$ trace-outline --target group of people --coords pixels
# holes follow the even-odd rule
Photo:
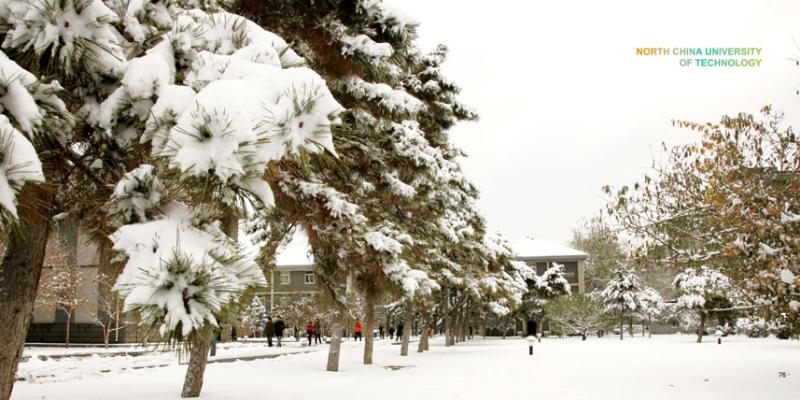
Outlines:
[[[401,322],[396,328],[391,326],[390,326],[388,330],[389,338],[397,341],[401,340],[403,335],[404,326]],[[362,340],[363,336],[363,329],[362,324],[357,319],[354,328],[354,340]],[[381,339],[385,339],[387,331],[383,325],[378,326],[378,337]]]
[[[273,337],[277,338],[277,347],[281,347],[281,340],[285,331],[286,327],[285,323],[282,318],[281,315],[277,315],[274,320],[268,316],[265,324],[264,333],[267,338],[269,348],[273,346]]]
[[[264,330],[264,335],[267,339],[269,348],[273,346],[273,338],[276,339],[277,347],[281,347],[281,340],[286,329],[286,325],[281,315],[277,315],[274,319],[268,316],[265,323]],[[319,319],[313,322],[309,321],[306,327],[306,334],[309,346],[322,343],[322,329]],[[387,331],[383,325],[378,326],[378,335],[380,339],[385,339],[387,332],[389,339],[397,341],[402,339],[404,329],[404,325],[401,323],[396,326],[390,326]],[[354,334],[353,338],[358,341],[363,340],[363,326],[359,320],[356,320],[354,327]],[[294,329],[294,335],[299,341],[299,333],[296,326]],[[235,327],[231,334],[235,342]]]
[[[308,340],[308,345],[311,347],[313,338],[313,344],[321,344],[322,342],[321,338],[322,332],[321,326],[319,320],[318,320],[313,323],[309,321],[309,322],[306,328],[306,332]]]
[[[383,325],[379,325],[379,337],[384,340],[386,332],[388,332],[389,339],[398,341],[402,339],[404,327],[405,326],[401,323],[395,327],[391,326],[386,330]]]

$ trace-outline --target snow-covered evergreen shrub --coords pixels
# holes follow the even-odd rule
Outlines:
[[[45,179],[38,153],[32,141],[41,135],[59,136],[62,132],[50,132],[48,128],[59,128],[68,129],[70,125],[63,123],[67,113],[65,104],[56,94],[62,89],[58,82],[45,83],[40,81],[31,73],[9,58],[4,52],[0,51],[0,209],[6,212],[15,219],[17,215],[17,202],[16,195],[27,182],[44,182]]]
[[[764,337],[769,336],[772,326],[764,319],[759,317],[749,318],[751,317],[738,318],[735,327],[736,333],[743,334],[753,338]]]

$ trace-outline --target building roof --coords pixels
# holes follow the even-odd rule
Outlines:
[[[291,269],[294,267],[313,267],[314,262],[306,233],[297,231],[294,235],[289,243],[278,250],[276,256],[276,267],[279,269]]]
[[[518,260],[523,261],[580,261],[585,260],[588,256],[586,253],[560,244],[530,237],[526,237],[513,243],[512,248]]]

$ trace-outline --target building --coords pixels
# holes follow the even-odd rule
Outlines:
[[[570,284],[572,293],[585,293],[585,265],[588,255],[584,252],[555,243],[530,237],[526,237],[513,243],[512,248],[516,256],[516,259],[536,268],[536,273],[540,275],[555,263],[564,265],[564,276]],[[537,334],[540,327],[544,335],[548,332],[549,326],[545,316],[543,321],[538,321],[536,316],[531,313],[527,313],[529,316],[527,320],[517,320],[516,333],[522,335]]]
[[[276,268],[266,276],[268,286],[256,294],[262,298],[267,311],[272,312],[279,304],[284,304],[299,295],[313,294],[318,291],[314,262],[310,249],[307,238],[304,234],[296,234],[286,246],[278,250],[276,257]]]
[[[81,301],[72,314],[70,320],[70,343],[102,343],[103,336],[101,327],[96,323],[98,316],[98,299],[96,281],[98,270],[98,263],[97,250],[95,244],[88,240],[86,235],[78,234],[77,230],[61,229],[57,227],[48,240],[40,281],[46,281],[52,276],[53,272],[51,265],[55,252],[60,251],[57,245],[58,240],[77,240],[75,258],[78,264],[81,278],[76,295]],[[60,309],[51,305],[42,304],[38,299],[34,306],[32,319],[26,338],[26,342],[35,343],[63,343],[66,335],[67,315]],[[125,341],[125,328],[116,332],[110,342],[120,342]]]

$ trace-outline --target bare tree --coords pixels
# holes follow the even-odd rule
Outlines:
[[[79,290],[84,275],[67,249],[59,243],[51,247],[52,251],[48,252],[48,266],[51,271],[47,278],[40,281],[37,298],[37,302],[42,306],[54,308],[64,313],[66,318],[65,344],[68,348],[70,341],[70,328],[74,313],[78,306],[85,303],[86,299],[82,296]]]
[[[127,322],[124,319],[123,304],[122,300],[115,292],[108,290],[102,290],[102,288],[111,287],[114,281],[113,277],[99,271],[95,279],[95,287],[98,288],[97,293],[97,310],[92,314],[94,323],[102,329],[103,335],[104,347],[108,349],[111,334],[116,334],[127,326]]]

